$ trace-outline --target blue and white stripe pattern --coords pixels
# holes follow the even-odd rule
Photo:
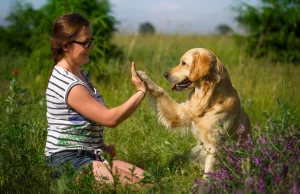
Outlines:
[[[49,80],[46,95],[48,128],[47,140],[45,150],[45,155],[49,156],[60,151],[67,150],[83,150],[102,149],[104,145],[102,136],[103,132],[103,126],[97,124],[85,118],[69,106],[68,107],[67,100],[68,94],[71,88],[76,85],[82,85],[86,87],[94,98],[100,103],[105,104],[100,94],[94,87],[85,71],[81,70],[82,75],[84,76],[91,86],[91,87],[70,72],[59,66],[55,66]],[[93,86],[94,91],[90,90]]]

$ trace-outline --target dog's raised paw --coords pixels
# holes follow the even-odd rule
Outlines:
[[[137,74],[141,80],[145,82],[151,79],[146,75],[146,73],[145,72],[138,70],[140,71],[136,71]]]
[[[152,86],[155,86],[155,83],[144,73],[146,72],[141,71],[137,71],[137,73],[140,79],[145,83],[149,90],[153,90],[155,88]]]
[[[162,93],[163,91],[163,89],[158,86],[147,76],[145,72],[141,71],[137,71],[137,73],[140,78],[145,84],[146,85],[148,90],[150,91],[150,95],[155,96],[156,96]]]

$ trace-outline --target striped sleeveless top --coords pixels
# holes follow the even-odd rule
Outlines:
[[[82,74],[94,89],[94,91],[84,82],[70,72],[61,67],[55,66],[49,80],[46,92],[47,118],[48,123],[47,130],[47,139],[45,149],[45,155],[49,156],[57,152],[65,150],[87,150],[103,148],[104,144],[102,136],[103,132],[103,126],[97,124],[85,118],[73,109],[67,104],[67,97],[71,88],[76,85],[82,85],[86,87],[94,98],[100,103],[105,104],[100,94],[94,87],[87,74],[84,70],[80,70]]]

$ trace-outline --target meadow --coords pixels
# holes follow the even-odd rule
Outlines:
[[[178,64],[183,53],[192,48],[203,47],[212,50],[224,64],[228,71],[232,82],[239,94],[243,107],[250,117],[253,133],[253,148],[243,150],[236,148],[234,143],[229,140],[224,143],[230,149],[220,150],[218,156],[222,173],[212,175],[210,183],[203,183],[201,179],[203,174],[201,166],[194,163],[190,158],[190,150],[197,144],[190,133],[185,134],[169,131],[158,123],[156,114],[146,97],[135,113],[127,120],[114,129],[105,128],[105,140],[107,144],[115,144],[117,153],[116,159],[127,161],[147,170],[144,186],[140,188],[133,185],[124,188],[117,184],[113,187],[109,185],[100,185],[95,182],[88,170],[78,181],[73,181],[72,175],[66,176],[57,181],[50,179],[43,155],[47,131],[45,96],[47,80],[50,69],[46,68],[42,70],[40,74],[34,74],[34,68],[48,66],[13,52],[0,58],[1,67],[0,72],[1,85],[0,106],[0,135],[1,139],[0,148],[0,189],[5,192],[40,193],[190,193],[192,186],[196,184],[198,188],[193,192],[204,193],[283,193],[296,193],[300,191],[300,169],[299,165],[300,157],[299,147],[300,127],[300,92],[299,88],[300,78],[300,64],[276,63],[267,58],[254,59],[245,54],[245,45],[236,45],[232,37],[226,36],[176,35],[162,35],[144,36],[120,34],[115,34],[113,41],[122,48],[125,54],[125,60],[113,59],[107,62],[100,60],[83,66],[90,76],[96,87],[102,95],[107,106],[112,107],[117,106],[126,101],[135,91],[131,80],[130,67],[131,61],[135,61],[138,70],[145,71],[156,83],[169,92],[170,96],[178,102],[186,100],[187,92],[171,92],[171,85],[163,76],[164,72]],[[10,81],[4,79],[10,75],[14,79]],[[12,71],[18,69],[18,74]],[[148,182],[153,186],[147,187]],[[52,63],[50,58],[47,62]],[[233,158],[234,162],[229,161]]]

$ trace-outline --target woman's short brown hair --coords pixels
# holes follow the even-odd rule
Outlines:
[[[59,17],[54,23],[51,35],[51,48],[53,59],[55,64],[63,58],[64,54],[63,50],[63,46],[67,44],[69,42],[75,39],[78,33],[83,26],[89,26],[90,22],[81,15],[78,13],[69,13]]]

